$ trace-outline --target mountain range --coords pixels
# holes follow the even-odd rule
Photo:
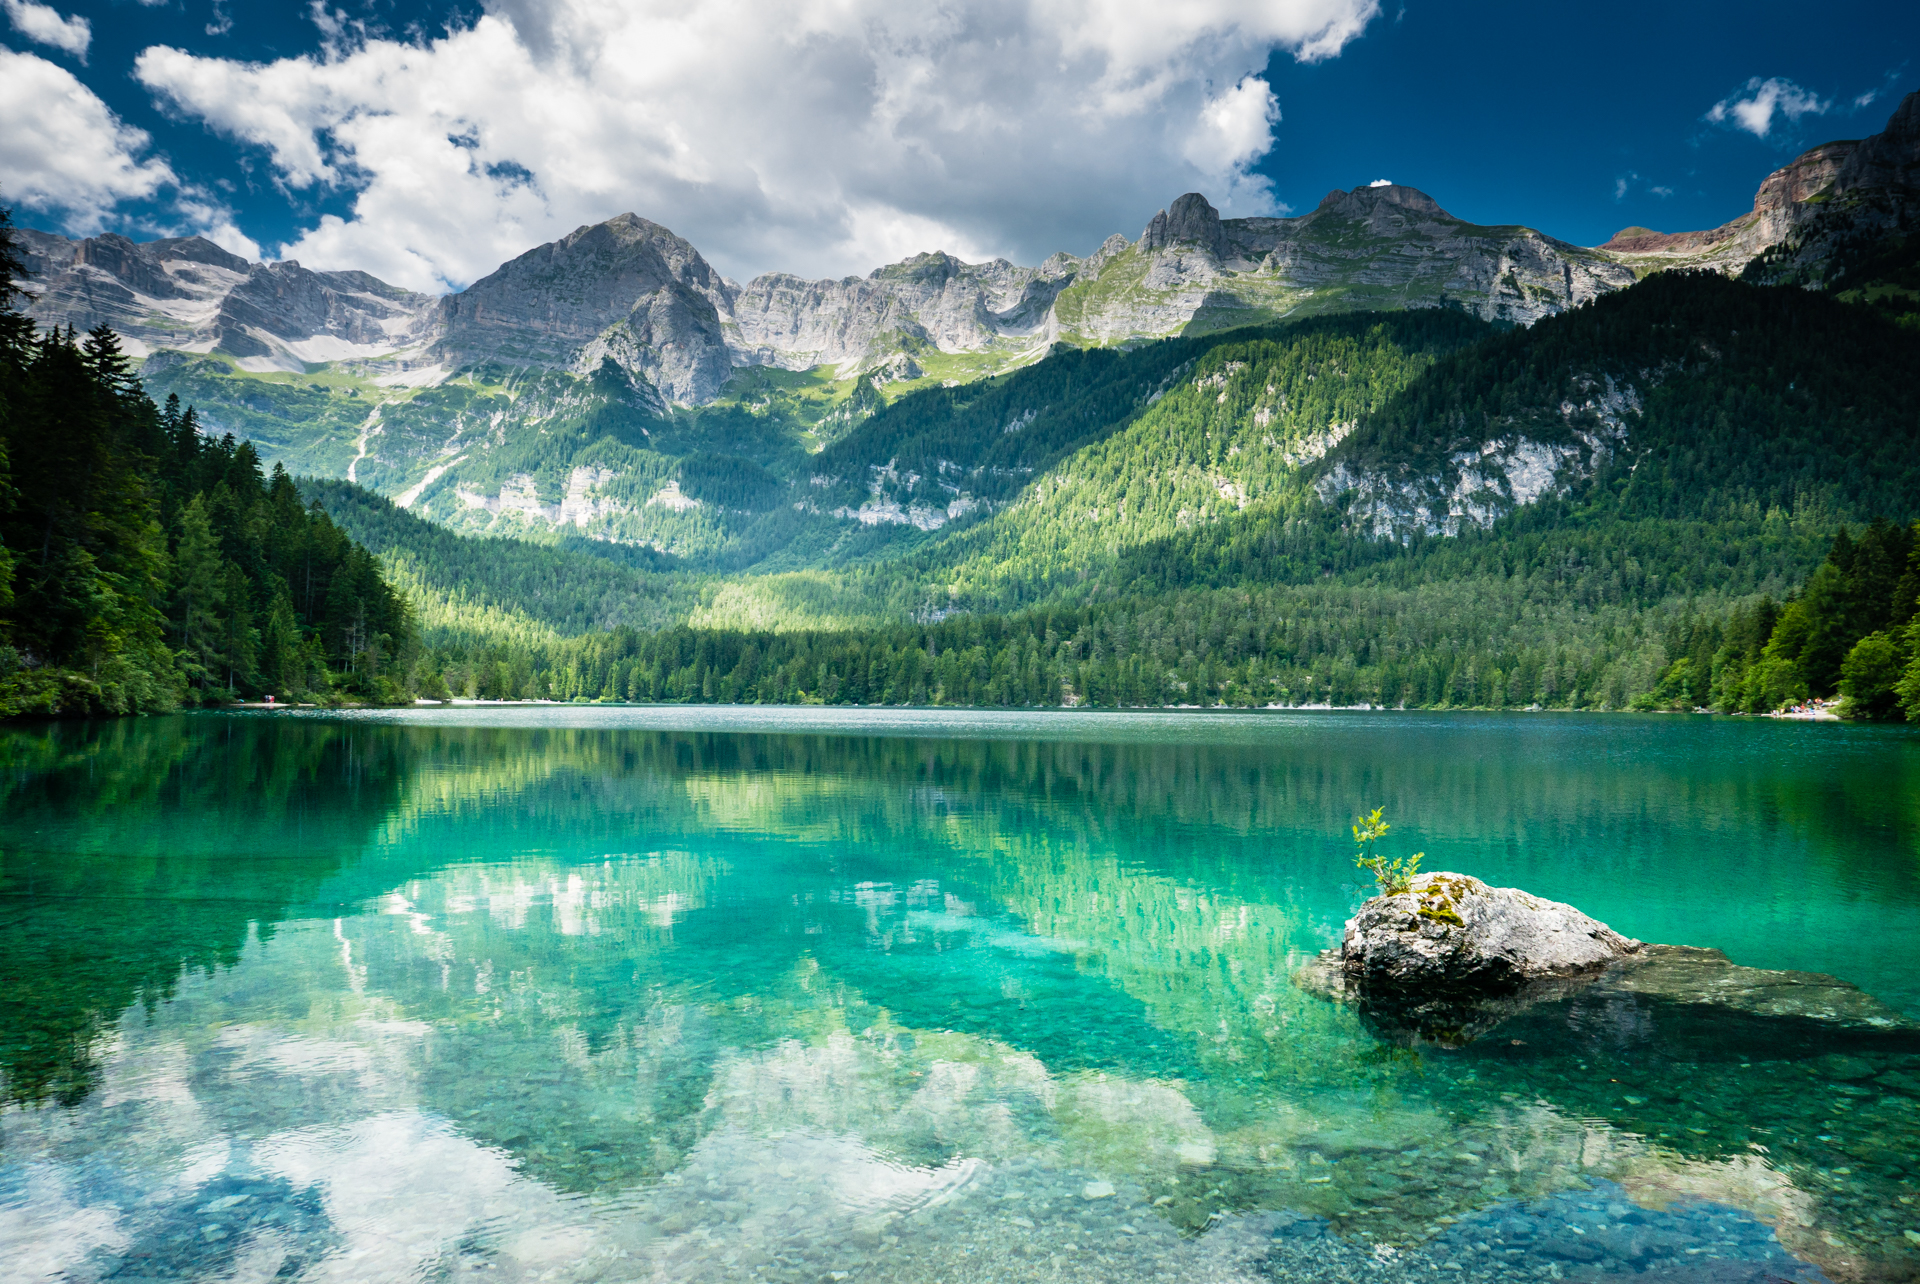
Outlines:
[[[1116,234],[1084,258],[1061,252],[1032,268],[928,253],[836,282],[768,273],[742,285],[722,277],[687,239],[629,213],[528,251],[462,291],[437,298],[397,289],[365,273],[247,262],[198,237],[149,242],[18,233],[38,323],[116,329],[153,393],[195,405],[202,431],[250,440],[264,461],[315,478],[344,478],[452,531],[572,542],[648,565],[711,575],[758,575],[751,606],[707,619],[841,619],[1009,606],[1032,591],[891,589],[852,608],[768,606],[768,579],[905,557],[936,536],[950,549],[994,539],[1086,484],[1075,451],[1106,450],[1163,397],[1191,398],[1203,376],[1236,416],[1218,426],[1219,458],[1150,474],[1141,497],[1089,520],[1110,522],[1164,509],[1170,532],[1215,521],[1279,493],[1278,474],[1311,470],[1319,501],[1347,505],[1354,528],[1377,540],[1459,535],[1595,475],[1624,450],[1661,373],[1584,371],[1558,399],[1418,467],[1360,461],[1342,442],[1421,366],[1489,330],[1531,326],[1675,268],[1814,286],[1896,311],[1920,298],[1910,234],[1920,173],[1920,95],[1909,96],[1877,136],[1815,147],[1762,181],[1751,212],[1711,231],[1670,234],[1629,227],[1599,247],[1576,247],[1525,227],[1469,225],[1411,186],[1380,183],[1334,192],[1301,217],[1225,219],[1197,193],[1176,199],[1131,240]],[[1351,314],[1433,316],[1437,323],[1386,344],[1346,335],[1377,367],[1308,389],[1194,364],[1224,335]]]
[[[431,299],[356,273],[246,263],[203,241],[15,236],[38,324],[117,330],[155,403],[129,393],[109,336],[33,340],[28,318],[4,313],[19,415],[0,419],[18,495],[0,557],[39,546],[22,593],[58,585],[77,620],[106,583],[148,618],[155,692],[185,654],[199,699],[275,687],[400,698],[434,691],[578,698],[1075,704],[1368,702],[1620,708],[1642,702],[1757,710],[1836,689],[1860,647],[1883,709],[1919,638],[1907,629],[1920,579],[1903,527],[1920,509],[1920,241],[1914,237],[1919,95],[1871,139],[1821,145],[1764,179],[1750,213],[1708,233],[1625,230],[1600,247],[1578,248],[1525,228],[1466,225],[1414,188],[1385,183],[1336,192],[1299,218],[1226,220],[1194,193],[1153,214],[1140,235],[1027,267],[926,254],[842,281],[726,280],[682,237],[628,214],[531,250],[459,293]],[[90,397],[112,404],[125,469],[173,469],[151,521],[131,485],[111,522],[131,571],[111,571],[79,536],[54,575],[49,531],[102,495],[52,422],[88,425]],[[286,572],[302,523],[338,563],[330,585]],[[37,683],[46,646],[0,652]],[[82,655],[59,681],[96,682]]]
[[[607,358],[657,389],[664,402],[696,407],[716,400],[739,367],[767,366],[794,371],[833,367],[837,378],[878,369],[887,383],[928,378],[907,355],[996,354],[1002,363],[1033,357],[1056,342],[1096,346],[1354,308],[1452,305],[1484,318],[1526,323],[1630,283],[1634,275],[1608,252],[1582,249],[1520,226],[1479,227],[1455,218],[1415,188],[1377,184],[1331,194],[1304,217],[1223,220],[1203,196],[1188,193],[1155,215],[1135,241],[1115,235],[1084,259],[1062,251],[1036,267],[965,263],[937,250],[840,281],[813,281],[773,272],[742,285],[724,278],[683,237],[632,213],[589,226],[510,261],[461,292],[436,298],[398,289],[361,272],[314,272],[293,261],[253,265],[198,237],[137,244],[113,233],[80,241],[29,230],[20,234],[37,299],[32,314],[44,324],[113,325],[136,356],[161,351],[223,354],[244,371],[307,374],[315,364],[343,364],[385,386],[424,386],[476,365],[591,371]]]
[[[740,516],[702,496],[681,462],[693,456],[732,458],[784,480],[813,476],[808,459],[883,404],[916,390],[963,384],[1030,364],[1061,347],[1113,347],[1345,311],[1443,307],[1499,324],[1530,324],[1676,266],[1740,274],[1759,262],[1779,278],[1833,262],[1835,245],[1903,230],[1911,216],[1920,108],[1910,96],[1880,136],[1816,147],[1762,181],[1752,212],[1712,231],[1666,234],[1630,227],[1600,247],[1576,247],[1526,227],[1469,225],[1414,188],[1380,183],[1332,193],[1301,217],[1222,219],[1201,195],[1186,194],[1152,217],[1135,240],[1116,235],[1084,257],[1059,252],[1034,268],[925,253],[862,276],[816,282],[777,272],[741,284],[726,279],[682,236],[628,213],[524,253],[463,291],[436,298],[395,288],[366,273],[247,262],[198,237],[138,243],[110,234],[78,241],[30,230],[19,234],[40,324],[113,327],[138,358],[149,389],[193,402],[205,429],[253,441],[264,459],[308,475],[350,478],[462,532],[577,535],[701,559],[725,547]],[[918,505],[884,472],[819,511],[842,523],[936,525],[984,509],[972,485]]]

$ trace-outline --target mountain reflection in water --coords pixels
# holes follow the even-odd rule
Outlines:
[[[905,715],[563,709],[325,717],[204,716],[0,731],[0,1072],[0,1255],[31,1278],[404,1278],[473,1267],[528,1278],[941,1278],[983,1261],[1010,1278],[1234,1278],[1338,1265],[1410,1277],[1450,1263],[1473,1279],[1610,1270],[1740,1278],[1900,1278],[1920,1267],[1920,1040],[1904,1022],[1883,1029],[1597,992],[1535,1006],[1458,1051],[1402,1047],[1293,979],[1361,897],[1343,829],[1359,804],[1381,805],[1427,862],[1571,901],[1636,937],[1717,946],[1748,966],[1832,971],[1907,1014],[1920,1013],[1919,741],[1910,736],[1691,719],[1394,715],[1251,717]]]

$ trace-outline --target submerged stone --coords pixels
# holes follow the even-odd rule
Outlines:
[[[1532,981],[1506,992],[1483,995],[1441,988],[1428,992],[1370,984],[1347,973],[1339,950],[1328,950],[1296,974],[1295,982],[1303,989],[1355,1006],[1377,1033],[1395,1042],[1460,1047],[1527,1012],[1577,996],[1583,1006],[1641,1000],[1699,1012],[1719,1012],[1778,1023],[1780,1030],[1889,1032],[1916,1030],[1916,1023],[1850,983],[1825,974],[1751,968],[1735,964],[1717,949],[1636,943],[1636,951],[1596,970]],[[1824,1077],[1840,1084],[1870,1076],[1880,1067],[1857,1056],[1832,1055],[1812,1064]],[[1876,1082],[1898,1090],[1905,1076],[1890,1070]],[[1646,1100],[1628,1096],[1630,1105]]]

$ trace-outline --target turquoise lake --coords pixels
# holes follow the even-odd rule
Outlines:
[[[728,708],[469,707],[351,714],[228,714],[0,729],[0,1280],[18,1281],[1451,1280],[1887,1281],[1920,1279],[1920,736],[1908,730],[1701,717],[1377,713],[1111,714]],[[1459,1048],[1406,1037],[1299,983],[1369,891],[1352,865],[1347,825],[1375,805],[1394,823],[1388,851],[1573,904],[1634,938],[1720,949],[1739,967],[1827,974],[1859,989],[1868,1020],[1595,988],[1535,1004]]]

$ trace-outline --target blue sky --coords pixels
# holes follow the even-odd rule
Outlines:
[[[653,0],[344,0],[330,6],[216,0],[0,0],[0,192],[21,225],[71,233],[208,234],[239,252],[365,270],[418,289],[457,288],[530,246],[628,209],[673,227],[736,278],[771,269],[837,276],[929,248],[1034,263],[1056,248],[1085,255],[1112,231],[1131,236],[1180,191],[1203,190],[1228,214],[1306,212],[1329,190],[1384,178],[1423,188],[1455,214],[1483,223],[1521,222],[1584,245],[1633,223],[1670,231],[1713,226],[1745,211],[1763,175],[1814,143],[1875,132],[1920,77],[1920,5],[1797,5],[1677,6],[1628,18],[1618,5],[1429,4],[1374,0],[972,0],[815,0],[658,3]]]

